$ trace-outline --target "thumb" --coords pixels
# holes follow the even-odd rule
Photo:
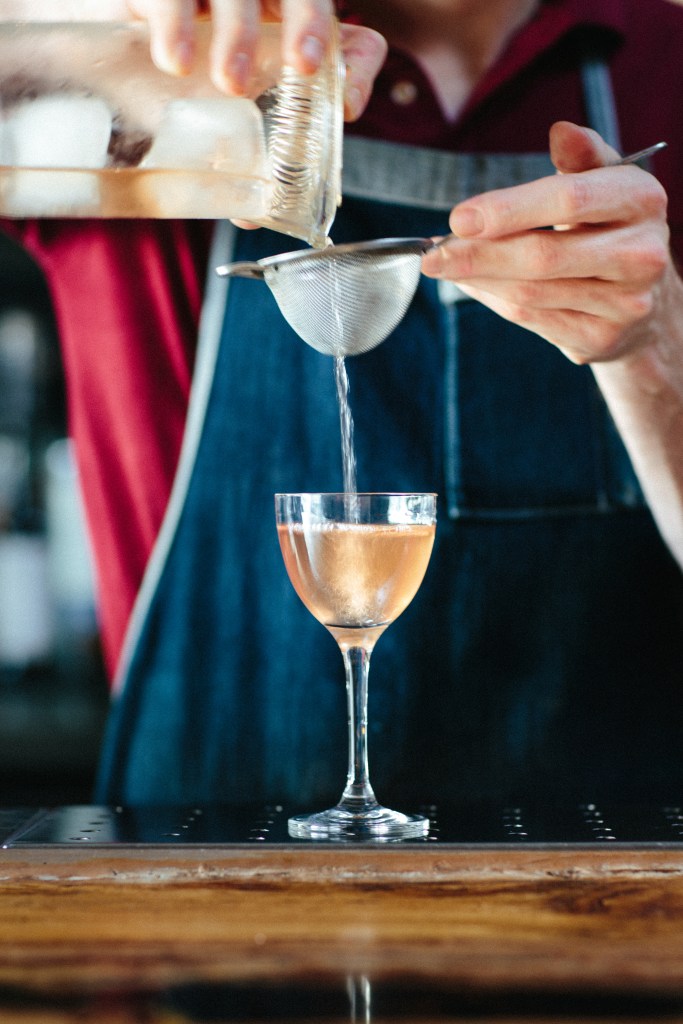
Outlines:
[[[559,173],[575,173],[602,167],[617,160],[620,154],[605,142],[599,134],[592,129],[579,126],[567,121],[559,121],[552,125],[549,135],[549,146],[551,160]]]

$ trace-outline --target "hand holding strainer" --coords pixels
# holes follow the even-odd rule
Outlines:
[[[455,236],[450,235],[438,242],[428,238],[388,238],[316,249],[289,252],[252,262],[239,262],[217,267],[219,276],[237,276],[266,280],[283,315],[295,332],[313,348],[324,354],[337,357],[357,355],[370,350],[384,341],[403,318],[415,293],[420,276],[422,254]],[[639,161],[667,145],[660,142],[646,149],[626,156],[615,162],[615,166]]]

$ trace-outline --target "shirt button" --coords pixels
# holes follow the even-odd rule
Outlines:
[[[390,94],[391,100],[396,104],[400,106],[406,106],[411,104],[416,100],[418,93],[418,89],[415,83],[409,80],[402,80],[395,83],[392,88]]]

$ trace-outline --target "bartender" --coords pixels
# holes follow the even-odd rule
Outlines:
[[[344,201],[331,233],[335,242],[401,235],[457,236],[425,259],[423,279],[409,313],[388,342],[348,364],[361,490],[436,490],[440,501],[437,541],[425,582],[409,610],[383,637],[371,678],[371,770],[379,797],[417,803],[518,797],[661,799],[679,792],[683,779],[682,501],[683,288],[674,263],[683,246],[683,142],[678,113],[683,10],[661,0],[487,0],[353,0],[337,12],[357,34],[348,51],[351,117],[362,109],[382,50],[372,28],[388,39],[389,56],[344,148]],[[341,489],[339,429],[331,361],[302,344],[283,320],[268,290],[248,280],[217,281],[212,268],[229,260],[255,260],[293,246],[280,235],[219,224],[210,234],[202,223],[27,224],[22,237],[46,268],[60,322],[74,434],[97,562],[104,638],[115,689],[96,798],[125,804],[245,801],[329,802],[341,789],[346,737],[343,683],[335,644],[297,600],[284,570],[274,530],[272,496],[277,491]],[[225,88],[239,91],[261,4],[237,0],[212,4],[216,42],[213,71]],[[177,73],[191,60],[191,2],[136,2],[136,13],[151,20],[156,61]],[[295,1],[281,6],[292,58],[313,67],[330,28],[331,3]],[[648,170],[608,164],[662,137],[669,145]]]

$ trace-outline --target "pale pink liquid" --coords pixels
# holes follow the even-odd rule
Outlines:
[[[390,623],[407,607],[419,588],[428,564],[434,540],[435,526],[424,524],[379,524],[327,523],[304,527],[300,524],[281,524],[277,527],[279,540],[287,570],[294,588],[308,609],[338,640],[353,644],[373,642]]]

